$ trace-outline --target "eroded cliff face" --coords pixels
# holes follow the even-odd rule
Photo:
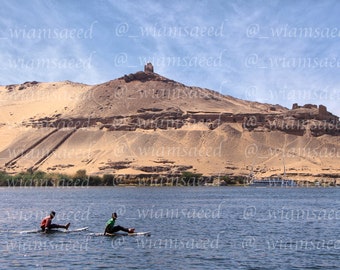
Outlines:
[[[291,110],[280,106],[242,100],[220,94],[211,90],[186,86],[157,74],[148,66],[145,70],[98,85],[91,86],[69,82],[49,83],[27,82],[23,84],[0,87],[2,115],[0,122],[0,135],[2,139],[0,146],[0,168],[12,174],[27,170],[41,170],[62,173],[73,173],[80,169],[86,169],[89,174],[141,174],[170,175],[188,171],[211,175],[247,176],[251,171],[258,177],[264,177],[283,174],[283,162],[288,177],[301,180],[312,180],[324,177],[336,179],[339,175],[340,145],[339,138],[340,126],[338,117],[328,112],[326,106],[309,104],[301,106],[294,104]]]

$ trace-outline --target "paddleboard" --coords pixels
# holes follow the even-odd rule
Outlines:
[[[71,229],[67,230],[53,229],[48,231],[47,233],[68,233],[79,232],[88,230],[88,227],[81,227],[83,228]],[[22,234],[39,233],[46,233],[41,230],[32,230],[30,231],[21,231],[18,233]]]
[[[107,233],[104,235],[104,233],[92,233],[89,235],[97,236],[107,236],[111,237],[120,236],[151,236],[151,232],[139,232],[129,233],[118,231],[120,232],[113,233],[111,234]]]
[[[151,236],[151,232],[139,232],[129,233],[118,231],[120,232],[116,232],[111,234],[106,233],[105,236]]]

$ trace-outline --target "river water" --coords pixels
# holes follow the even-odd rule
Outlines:
[[[42,188],[1,188],[0,246],[1,254],[0,261],[1,269],[21,268],[28,269],[197,269],[340,269],[340,188],[261,188],[239,187],[87,187],[79,188]],[[18,232],[38,229],[40,220],[52,210],[56,211],[55,223],[65,224],[71,222],[70,230],[87,226],[89,231],[51,234],[33,233],[27,234]],[[103,232],[106,223],[113,211],[118,213],[116,224],[129,227],[135,227],[137,231],[151,231],[151,236],[106,237],[96,235]]]

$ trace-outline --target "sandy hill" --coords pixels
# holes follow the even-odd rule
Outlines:
[[[50,83],[28,82],[21,84],[0,87],[0,169],[10,173],[16,173],[30,169],[72,174],[81,169],[86,169],[88,174],[173,175],[186,171],[201,173],[207,176],[215,175],[246,176],[252,172],[256,177],[265,177],[282,174],[284,167],[288,177],[299,180],[308,180],[337,179],[340,174],[339,163],[340,159],[339,122],[338,117],[328,112],[326,106],[309,104],[301,106],[294,104],[291,110],[281,106],[247,101],[223,95],[211,90],[186,86],[155,73],[151,65],[147,65],[145,70],[101,84],[92,86],[67,81]]]

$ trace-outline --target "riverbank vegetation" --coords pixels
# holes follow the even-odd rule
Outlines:
[[[140,175],[118,174],[90,175],[87,174],[86,170],[79,170],[73,175],[55,173],[48,173],[41,171],[30,171],[24,172],[14,175],[1,171],[0,172],[0,187],[77,187],[100,186],[245,186],[249,185],[249,178],[242,176],[204,176],[203,174],[186,171],[176,175],[138,174]],[[314,182],[308,181],[298,181],[298,186],[303,187],[335,187],[339,185],[336,179],[330,180],[315,180]]]
[[[78,170],[74,175],[70,175],[54,173],[47,173],[42,171],[24,172],[14,175],[7,174],[6,172],[0,172],[0,186],[5,187],[75,187],[98,186],[124,186],[128,185],[143,186],[186,186],[227,185],[239,185],[244,184],[245,179],[241,177],[232,178],[225,176],[208,177],[201,174],[185,171],[177,175],[158,175],[152,174],[130,175],[125,175],[105,174],[100,176],[98,175],[88,175],[86,170]]]

